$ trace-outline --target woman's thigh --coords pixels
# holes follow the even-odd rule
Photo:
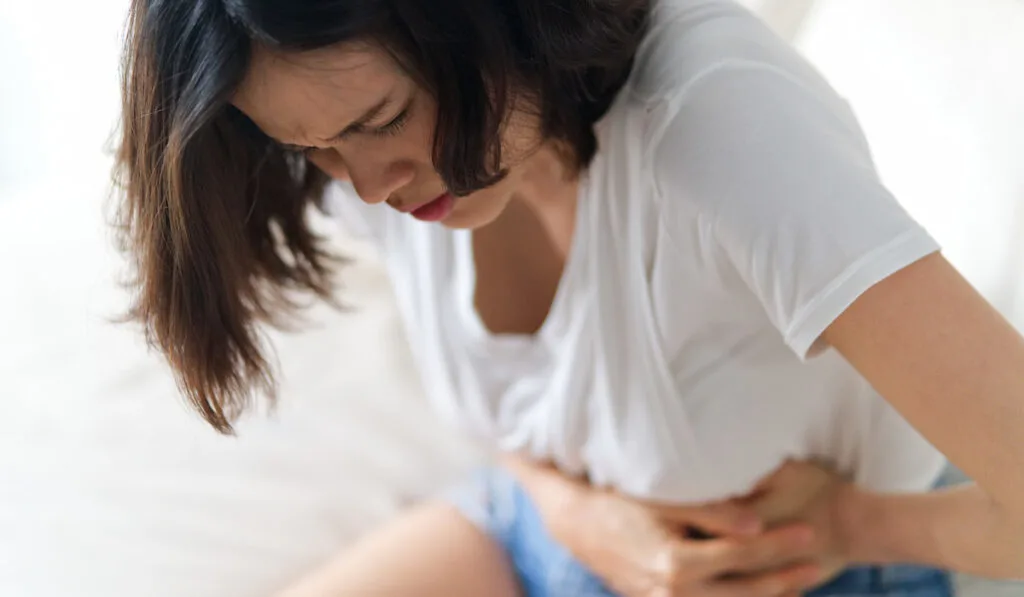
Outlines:
[[[410,511],[342,553],[329,563],[281,593],[281,597],[519,597],[518,583],[503,549],[489,536],[447,503],[431,503]]]

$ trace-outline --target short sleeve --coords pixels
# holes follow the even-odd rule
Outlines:
[[[867,289],[900,269],[939,249],[937,243],[916,223],[880,181],[859,126],[847,106],[822,80],[803,81],[776,67],[754,63],[726,64],[706,72],[670,100],[670,117],[653,142],[653,164],[661,209],[669,234],[697,216],[704,234],[713,240],[711,261],[732,268],[753,294],[788,345],[802,359],[819,349],[818,340],[827,327]]]

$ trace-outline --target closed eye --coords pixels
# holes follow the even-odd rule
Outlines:
[[[409,118],[413,103],[411,98],[409,102],[403,110],[390,121],[382,125],[374,127],[365,126],[361,125],[346,131],[336,136],[335,139],[343,139],[346,135],[357,134],[368,134],[377,137],[383,137],[394,136],[400,134],[407,123]],[[320,147],[305,146],[282,143],[278,142],[280,146],[288,151],[306,154],[321,149]]]
[[[408,120],[410,107],[406,107],[393,119],[389,122],[373,129],[369,131],[372,135],[380,137],[394,136],[401,132]]]

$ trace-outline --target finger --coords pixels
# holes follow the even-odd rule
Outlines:
[[[727,537],[734,536],[744,537],[756,535],[763,530],[763,524],[754,507],[733,501],[728,501],[701,506],[691,507],[665,507],[659,508],[659,513],[666,521],[694,527],[711,536]]]
[[[781,597],[789,595],[801,595],[806,591],[815,587],[821,583],[821,570],[811,563],[791,566],[775,571],[745,577],[714,581],[708,585],[706,593],[707,597]]]
[[[734,563],[723,572],[729,573],[750,574],[779,568],[803,561],[813,560],[820,556],[820,547],[817,542],[813,528],[805,524],[800,523],[777,528],[763,535],[745,540],[733,541],[733,548],[729,556]]]
[[[741,539],[729,538],[698,542],[690,542],[680,546],[680,556],[688,560],[679,564],[694,572],[698,578],[710,578],[728,574],[749,574],[777,568],[818,555],[813,529],[806,524],[796,524],[771,530],[759,536]]]

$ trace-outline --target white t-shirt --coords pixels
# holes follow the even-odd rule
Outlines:
[[[817,341],[822,333],[866,288],[939,248],[880,183],[865,140],[850,109],[809,65],[746,10],[726,0],[661,0],[630,79],[597,129],[600,150],[581,183],[574,238],[549,316],[536,336],[496,335],[487,332],[474,308],[474,268],[470,233],[421,222],[383,206],[367,206],[339,186],[330,199],[336,213],[351,230],[369,235],[383,251],[427,392],[441,412],[505,450],[524,452],[638,497],[682,503],[715,500],[745,493],[788,458],[821,458],[868,488],[887,492],[928,489],[945,463],[941,455],[898,415],[842,357]]]

